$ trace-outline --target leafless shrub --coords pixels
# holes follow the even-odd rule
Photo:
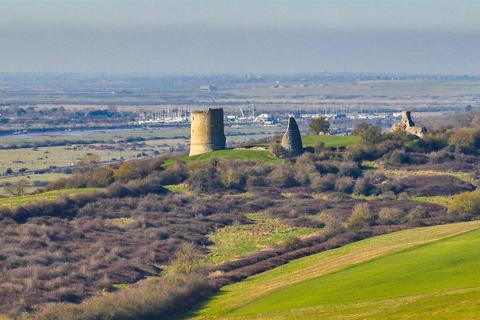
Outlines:
[[[400,224],[405,217],[405,214],[401,209],[393,207],[393,208],[389,207],[385,207],[380,209],[379,214],[379,224]]]
[[[347,222],[349,229],[356,230],[363,228],[369,225],[372,225],[375,221],[376,217],[371,211],[367,203],[361,203],[354,206],[352,210],[352,213],[350,217]]]

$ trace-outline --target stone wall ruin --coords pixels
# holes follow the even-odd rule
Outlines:
[[[400,121],[400,122],[394,124],[391,129],[390,131],[393,132],[404,131],[412,135],[419,136],[417,137],[423,138],[427,131],[425,127],[422,127],[416,126],[414,122],[411,117],[411,112],[409,111],[402,111],[402,117]]]

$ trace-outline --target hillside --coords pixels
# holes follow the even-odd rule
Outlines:
[[[371,298],[398,303],[398,296],[382,288],[380,296],[363,296],[354,292],[356,282],[344,283],[326,278],[390,255],[480,227],[475,222],[445,225],[449,223],[476,220],[480,215],[480,191],[474,189],[480,184],[476,174],[480,157],[465,145],[456,143],[457,133],[438,135],[421,143],[414,137],[382,134],[378,127],[362,126],[362,140],[345,148],[320,146],[306,149],[302,156],[284,159],[272,156],[266,148],[254,147],[223,150],[193,157],[139,159],[100,167],[86,167],[70,177],[50,182],[47,190],[60,195],[66,191],[102,187],[102,191],[49,199],[43,194],[32,203],[9,198],[17,204],[0,207],[0,240],[8,245],[1,246],[0,256],[6,257],[0,279],[1,313],[16,317],[24,312],[32,312],[26,319],[169,319],[211,298],[220,289],[225,294],[215,297],[197,316],[204,319],[236,317],[289,318],[290,310],[306,309],[318,314],[319,305],[327,319],[331,311],[344,308],[344,314],[358,315],[357,303],[366,304],[363,310],[369,315]],[[314,139],[328,139],[339,147],[349,137],[318,137]],[[401,233],[396,232],[412,228],[437,225],[444,226]],[[400,296],[418,295],[418,289],[402,292]],[[337,291],[322,292],[324,282],[316,282],[323,281]],[[346,289],[354,299],[341,295]],[[462,287],[464,283],[452,283],[453,287]],[[339,302],[328,300],[329,296],[338,298]],[[366,289],[370,283],[361,283]],[[312,293],[310,287],[319,287]]]
[[[368,239],[339,248],[296,260],[290,263],[224,288],[204,306],[187,318],[200,319],[296,319],[300,316],[305,319],[357,319],[367,317],[371,319],[394,319],[414,316],[418,318],[473,318],[479,311],[480,279],[476,274],[480,264],[478,249],[480,242],[480,222],[472,222],[413,229]]]

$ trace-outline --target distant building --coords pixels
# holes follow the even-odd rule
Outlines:
[[[198,88],[202,91],[216,91],[218,89],[217,86],[213,85],[203,85]]]
[[[263,113],[255,117],[254,121],[262,123],[266,125],[272,125],[276,123],[276,122],[275,118],[271,115],[266,113]]]

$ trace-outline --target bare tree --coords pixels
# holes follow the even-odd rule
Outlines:
[[[185,242],[187,243],[182,243],[176,252],[175,257],[171,264],[168,271],[174,274],[187,274],[192,272],[194,268],[198,266],[200,262],[202,256],[197,246],[190,242]]]
[[[14,196],[20,196],[25,194],[26,190],[26,188],[30,186],[31,185],[29,181],[27,179],[23,178],[15,182],[5,186],[4,189],[6,192]]]

